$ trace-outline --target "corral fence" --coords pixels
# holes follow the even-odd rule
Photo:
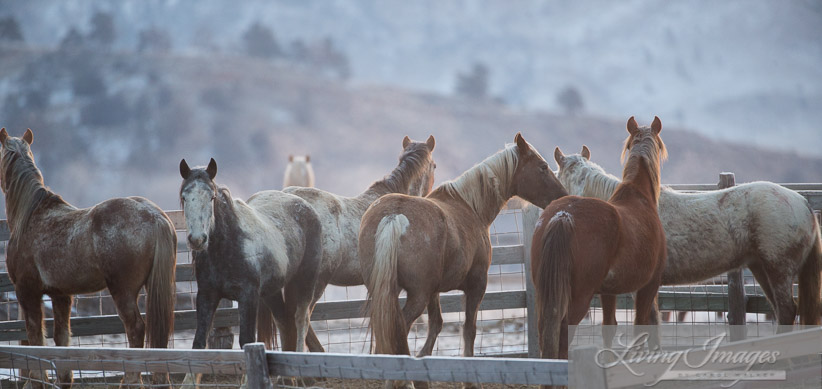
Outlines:
[[[521,357],[535,358],[538,356],[534,291],[530,281],[530,258],[531,238],[541,210],[530,205],[521,210],[504,211],[516,221],[516,230],[500,233],[494,238],[494,226],[492,226],[493,247],[492,268],[501,273],[499,279],[507,275],[499,269],[511,267],[523,269],[513,278],[521,278],[523,286],[515,290],[488,290],[479,309],[500,322],[504,329],[501,331],[503,342],[511,324],[510,321],[522,321],[515,325],[516,335],[508,335],[522,344],[515,347],[489,347],[489,352],[478,352],[477,355],[494,356],[504,366],[528,361],[530,367],[520,367],[524,371],[532,368],[556,373],[550,382],[561,384],[567,380],[567,365],[564,371],[554,362],[534,360]],[[662,311],[712,312],[719,313],[729,312],[729,324],[744,324],[746,314],[766,314],[773,311],[757,284],[745,284],[741,270],[728,275],[726,284],[700,286],[697,291],[691,286],[662,287],[659,294],[659,308]],[[304,366],[294,360],[311,361],[314,369],[336,366],[339,371],[346,371],[346,367],[337,365],[348,363],[349,367],[362,361],[381,361],[390,358],[396,364],[383,374],[406,374],[404,377],[366,375],[359,379],[420,379],[418,369],[429,371],[447,364],[438,356],[416,359],[411,357],[358,356],[352,359],[350,353],[294,354],[265,353],[273,373],[286,367],[275,367],[271,361],[280,361],[287,365]],[[201,370],[223,371],[221,358],[239,358],[243,351],[202,351],[152,350],[163,353],[156,355],[144,350],[121,350],[110,347],[105,338],[96,344],[96,348],[87,347],[88,350],[107,350],[119,353],[111,356],[122,364],[126,354],[140,361],[133,368],[154,371],[146,368],[157,365],[153,361],[171,361],[173,356],[178,361],[186,361],[186,367],[173,370],[172,373],[191,372],[195,365],[203,364]],[[361,320],[360,326],[355,328],[350,325],[340,331],[348,331],[349,343],[356,341],[368,346],[367,324],[364,323],[362,307],[365,301],[362,292],[350,293],[361,298],[350,298],[349,292],[344,293],[348,299],[342,301],[321,301],[312,314],[312,323],[316,329],[323,327],[324,322]],[[100,355],[94,362],[98,362],[109,357],[92,351],[62,348],[2,346],[0,369],[20,368],[19,362],[30,356],[32,360],[52,360],[61,356],[73,360],[93,362],[87,356]],[[71,318],[73,337],[120,335],[125,331],[116,313]],[[4,321],[0,321],[0,343],[25,340],[25,325],[15,307],[13,289],[7,273],[0,273],[0,291],[9,304]],[[213,341],[209,347],[232,347],[231,328],[239,325],[237,309],[230,304],[222,304],[214,319],[216,333],[229,341]],[[178,239],[177,284],[190,284],[190,296],[183,297],[193,307],[193,295],[197,291],[192,263],[181,263],[179,256],[189,257],[184,238]],[[822,209],[822,184],[782,184],[806,197],[819,218],[818,210]],[[441,298],[442,310],[448,321],[448,314],[458,315],[455,323],[465,317],[458,313],[465,310],[461,293],[443,294]],[[672,185],[673,188],[681,191],[708,191],[733,186],[733,174],[721,173],[719,185]],[[175,332],[190,331],[196,328],[196,314],[192,308],[175,312]],[[180,234],[185,234],[185,220],[181,210],[168,212]],[[629,294],[618,298],[618,310],[632,310],[633,302]],[[0,241],[6,241],[10,235],[5,221],[0,222]],[[190,348],[190,338],[177,339],[176,348]],[[530,378],[505,381],[507,383],[529,384],[527,383],[548,381],[529,381]],[[72,369],[88,366],[91,371],[107,371],[89,365],[72,365]],[[592,302],[592,314],[601,305],[596,297]],[[231,366],[232,374],[242,372],[239,363]],[[464,377],[455,376],[445,382],[463,382]],[[313,377],[336,377],[331,372],[319,375],[306,374]],[[476,366],[474,359],[460,359],[466,365]],[[523,312],[512,319],[505,312]],[[131,368],[125,365],[113,369],[121,372]],[[46,324],[49,338],[51,336],[51,319]],[[195,363],[194,356],[209,356]],[[290,369],[285,375],[302,375]],[[326,323],[328,334],[336,330]],[[170,362],[166,363],[168,370],[177,365]],[[178,287],[178,306],[182,306]],[[113,346],[125,345],[122,339]],[[486,366],[482,371],[496,371]],[[372,368],[378,370],[384,367],[373,365]],[[363,345],[361,353],[369,352]],[[294,369],[308,369],[309,367],[299,367]]]

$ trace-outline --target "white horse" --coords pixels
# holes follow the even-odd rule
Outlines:
[[[799,312],[801,324],[820,325],[820,272],[822,268],[822,240],[818,223],[806,199],[794,191],[769,182],[753,182],[721,190],[698,193],[683,193],[663,186],[659,200],[659,214],[667,239],[668,260],[662,279],[663,285],[695,283],[743,266],[750,269],[773,307],[779,324],[792,325],[798,311],[793,298],[793,278],[799,277]],[[620,180],[590,161],[590,150],[584,145],[581,153],[566,156],[557,148],[554,156],[560,167],[558,177],[571,195],[594,197],[607,200]]]
[[[355,197],[346,197],[313,188],[288,187],[284,192],[296,195],[306,200],[319,215],[322,225],[323,259],[314,294],[314,303],[320,298],[327,284],[346,286],[362,285],[364,283],[360,269],[360,261],[357,250],[359,230],[362,216],[371,204],[384,195],[391,193],[398,193],[423,196],[429,193],[433,185],[435,164],[431,155],[436,141],[432,135],[424,142],[415,142],[406,136],[402,141],[403,150],[397,167],[384,179],[374,182],[366,191]],[[323,351],[323,347],[310,327],[307,336],[308,347],[312,352]]]
[[[284,177],[283,187],[295,186],[311,188],[315,186],[315,181],[313,168],[310,161],[310,155],[300,156],[289,155],[289,162],[285,170]]]

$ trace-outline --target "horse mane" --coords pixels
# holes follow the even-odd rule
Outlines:
[[[398,165],[391,173],[381,180],[372,183],[368,190],[370,192],[377,192],[382,194],[393,193],[406,193],[408,190],[413,180],[418,178],[426,169],[426,164],[430,159],[430,151],[426,143],[422,142],[415,142],[409,145],[408,150],[404,150],[403,154],[400,156]]]
[[[640,167],[645,167],[649,175],[651,181],[653,201],[658,204],[661,187],[660,183],[661,179],[661,162],[667,158],[667,150],[665,145],[661,138],[654,134],[652,130],[648,127],[642,127],[637,137],[630,135],[625,141],[620,160],[625,162],[622,181],[627,183],[633,180],[640,172]],[[632,142],[635,138],[639,138],[639,142]]]
[[[17,241],[27,227],[32,215],[39,205],[47,201],[68,205],[62,198],[46,187],[41,173],[35,164],[30,151],[25,148],[22,141],[16,142],[8,139],[3,147],[2,160],[0,164],[0,175],[2,175],[2,189],[6,196],[6,210],[10,232],[10,240]]]
[[[455,179],[442,184],[432,191],[431,196],[435,193],[443,193],[455,198],[460,198],[478,215],[485,219],[492,218],[499,212],[499,208],[489,207],[488,203],[492,200],[494,205],[500,205],[511,197],[511,183],[518,163],[519,153],[515,144],[507,144],[505,148],[475,165]]]
[[[585,178],[583,192],[583,196],[590,196],[602,199],[607,199],[612,195],[616,188],[621,182],[619,178],[607,172],[599,165],[587,159],[582,166],[582,174]]]

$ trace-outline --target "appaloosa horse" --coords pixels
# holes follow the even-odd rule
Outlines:
[[[284,177],[283,188],[291,186],[310,187],[308,188],[314,187],[315,183],[314,173],[309,155],[301,156],[297,156],[289,155],[289,162],[285,170]]]
[[[696,193],[682,193],[667,187],[662,188],[659,200],[659,215],[666,234],[668,258],[662,277],[662,285],[672,285],[694,283],[716,276],[741,266],[748,266],[774,308],[779,324],[790,325],[794,323],[797,311],[793,298],[793,278],[799,278],[799,315],[801,324],[820,325],[820,269],[822,265],[822,240],[818,223],[806,199],[794,191],[769,182],[753,182],[715,191]],[[606,199],[612,195],[620,180],[604,171],[600,166],[590,161],[590,150],[583,145],[582,153],[567,156],[558,151],[555,157],[559,165],[559,179],[571,194]],[[613,311],[603,314],[613,316]]]
[[[264,191],[256,193],[246,202],[232,197],[228,188],[216,184],[217,163],[212,159],[207,167],[191,169],[183,159],[180,164],[180,173],[183,179],[180,191],[180,199],[185,215],[188,232],[188,244],[192,252],[198,286],[197,301],[197,327],[193,344],[194,349],[205,348],[214,313],[221,298],[238,301],[240,320],[239,345],[254,341],[259,301],[264,302],[274,315],[278,325],[284,350],[303,351],[309,322],[310,308],[322,253],[320,221],[310,205],[298,197],[278,191]]]
[[[323,259],[319,277],[314,293],[315,303],[321,296],[328,283],[344,286],[362,285],[363,281],[357,249],[357,238],[362,217],[368,207],[381,196],[391,193],[398,193],[420,196],[427,195],[433,185],[435,164],[431,155],[436,141],[432,135],[424,142],[415,142],[406,136],[402,141],[403,150],[397,167],[385,178],[372,184],[366,191],[355,197],[344,197],[318,189],[293,187],[283,190],[305,199],[319,215],[323,226]],[[307,340],[309,349],[315,352],[324,350],[311,328]]]
[[[567,194],[544,159],[518,132],[514,143],[471,168],[455,180],[442,184],[424,198],[397,194],[386,195],[372,204],[363,216],[359,234],[359,254],[370,300],[369,317],[377,354],[409,354],[407,335],[411,325],[427,306],[429,318],[427,340],[419,355],[430,355],[442,326],[442,318],[439,293],[457,289],[465,291],[464,356],[473,356],[476,331],[476,315],[487,285],[487,274],[491,259],[490,226],[506,201],[516,195],[542,207]],[[408,297],[404,307],[400,307],[398,297],[403,288]]]
[[[54,315],[54,341],[57,346],[68,346],[70,342],[70,318],[73,295],[91,293],[108,288],[125,328],[130,347],[143,348],[144,340],[153,348],[165,348],[172,332],[175,294],[176,236],[173,224],[166,214],[153,203],[142,197],[113,198],[86,209],[77,209],[45,186],[42,175],[35,163],[30,147],[34,136],[29,128],[21,138],[10,137],[4,127],[0,132],[0,180],[6,199],[6,211],[10,233],[6,257],[8,271],[23,313],[29,345],[44,346],[42,298],[45,293],[51,297]],[[145,324],[137,304],[138,294],[144,285],[147,291]],[[63,387],[71,387],[72,371],[60,369],[57,377]],[[31,371],[33,386],[39,387],[46,378],[44,372]],[[126,373],[124,384],[141,383],[139,373]],[[155,375],[155,383],[167,382],[167,375]]]
[[[615,300],[607,300],[606,296],[637,291],[635,324],[657,324],[658,319],[651,314],[661,280],[666,258],[665,236],[657,211],[660,186],[660,172],[662,160],[666,157],[666,149],[659,135],[662,128],[661,122],[657,116],[650,127],[639,127],[632,116],[627,123],[628,136],[623,149],[623,158],[627,157],[623,173],[623,179],[607,202],[599,199],[568,196],[551,203],[543,212],[535,228],[531,257],[536,296],[540,349],[542,358],[568,358],[568,326],[578,324],[588,311],[590,302],[595,293],[603,294],[603,307],[608,310]]]

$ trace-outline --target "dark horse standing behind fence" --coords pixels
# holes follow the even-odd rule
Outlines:
[[[382,197],[371,205],[363,216],[359,236],[359,254],[370,301],[369,314],[377,353],[392,354],[409,354],[407,335],[411,325],[428,306],[429,322],[427,340],[419,355],[430,355],[442,324],[439,293],[457,289],[465,291],[464,356],[473,356],[476,331],[476,315],[487,286],[487,274],[491,259],[489,227],[507,200],[517,195],[542,207],[567,194],[544,159],[517,133],[515,142],[467,171],[456,180],[442,184],[424,198],[398,194],[390,194]],[[397,298],[401,289],[405,289],[409,298],[402,309]]]
[[[197,299],[197,327],[193,344],[194,349],[205,349],[207,335],[212,325],[214,314],[222,297],[238,302],[240,321],[239,345],[254,341],[259,302],[263,302],[273,314],[279,328],[284,351],[303,351],[309,323],[310,308],[322,254],[321,225],[318,217],[309,204],[299,197],[273,190],[259,192],[250,197],[248,202],[233,198],[227,187],[218,187],[214,180],[217,173],[217,163],[212,159],[207,167],[191,169],[183,159],[180,164],[180,174],[184,180],[179,191],[188,229],[188,244],[192,251],[198,288]],[[192,377],[188,376],[185,383],[190,385]]]
[[[54,318],[54,341],[57,346],[68,346],[70,341],[69,321],[73,295],[94,292],[108,288],[125,327],[130,347],[143,348],[145,335],[150,348],[166,348],[172,330],[175,294],[176,238],[173,224],[166,214],[149,200],[140,197],[114,198],[87,209],[75,208],[45,186],[30,149],[33,139],[32,131],[28,129],[22,138],[9,137],[6,130],[1,129],[2,155],[0,165],[0,178],[6,199],[6,210],[10,231],[7,255],[7,266],[24,317],[29,345],[44,345],[42,296],[47,293],[52,299]],[[136,301],[144,284],[147,291],[145,325]],[[58,375],[61,385],[70,386],[72,379],[71,370],[61,370]],[[123,383],[137,383],[141,381],[139,373],[127,373]],[[31,372],[32,378],[45,380],[44,372]],[[157,381],[164,381],[165,377],[157,376]]]
[[[551,203],[541,216],[535,228],[531,257],[536,296],[541,357],[546,358],[568,358],[568,325],[577,325],[587,312],[594,293],[602,294],[603,310],[615,303],[615,295],[637,291],[635,324],[657,324],[657,320],[651,314],[661,280],[666,258],[665,236],[657,211],[660,188],[661,161],[667,156],[664,144],[659,136],[662,126],[659,118],[655,117],[651,127],[639,127],[632,116],[627,125],[629,136],[625,142],[623,156],[627,158],[623,172],[623,180],[607,202],[598,199],[568,196]]]

